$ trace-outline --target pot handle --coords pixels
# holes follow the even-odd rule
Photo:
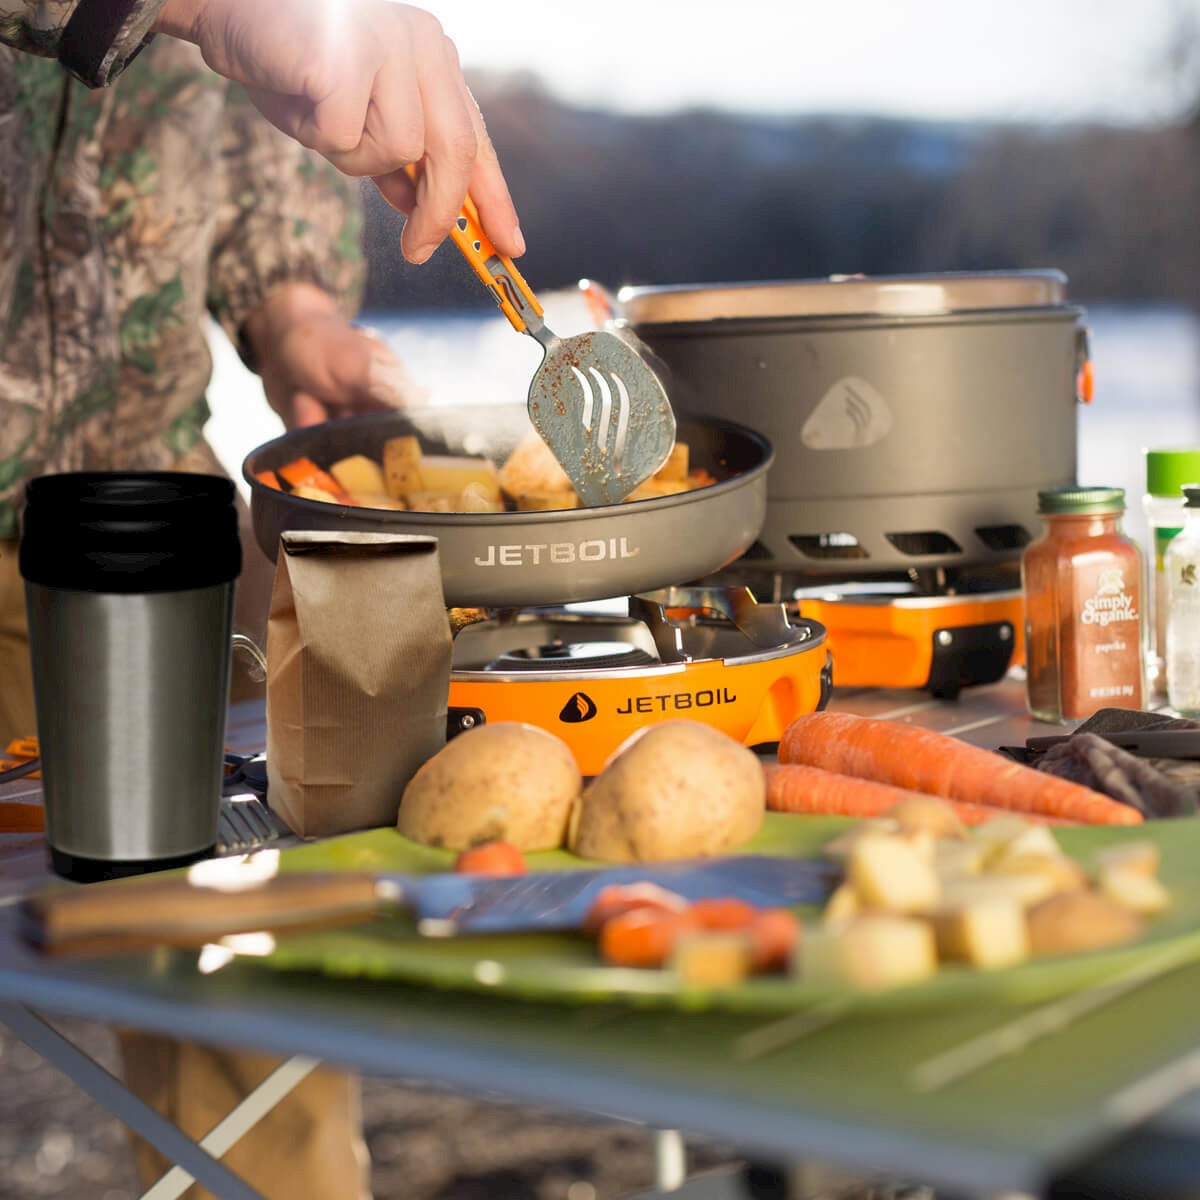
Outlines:
[[[1090,352],[1090,330],[1085,326],[1080,326],[1076,332],[1075,383],[1075,397],[1078,404],[1090,404],[1094,396],[1094,368]]]
[[[256,642],[246,635],[236,631],[231,638],[231,646],[233,651],[242,651],[244,656],[249,659],[247,671],[252,681],[256,683],[265,682],[267,675],[267,658]]]

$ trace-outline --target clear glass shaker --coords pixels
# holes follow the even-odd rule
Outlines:
[[[1184,486],[1184,527],[1167,545],[1164,557],[1164,570],[1167,598],[1165,667],[1168,703],[1178,712],[1191,716],[1200,715],[1200,483]]]

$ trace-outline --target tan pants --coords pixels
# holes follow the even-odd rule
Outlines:
[[[311,1074],[230,1149],[222,1161],[270,1200],[367,1200],[369,1196],[369,1159],[362,1139],[359,1084],[356,1076],[320,1068]],[[276,1058],[245,1052],[224,1051],[160,1036],[126,1031],[119,1035],[125,1081],[132,1091],[198,1141],[280,1062]],[[15,738],[36,733],[23,587],[17,566],[17,543],[0,540],[0,749]],[[238,625],[254,636],[252,593],[267,561],[255,547],[246,546],[245,598],[239,581]],[[135,1158],[144,1186],[148,1186],[171,1165],[155,1149],[134,1137]],[[185,1193],[187,1200],[209,1200],[211,1193],[195,1185]],[[234,678],[247,676],[235,663]],[[269,562],[265,573],[269,589]]]

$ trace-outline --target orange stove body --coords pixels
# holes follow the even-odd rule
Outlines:
[[[1023,605],[1020,590],[946,597],[904,596],[874,599],[851,594],[805,597],[795,602],[800,616],[820,623],[826,628],[836,682],[839,687],[871,687],[933,690],[938,694],[953,694],[962,686],[996,681],[1012,666],[1024,662]]]
[[[494,677],[483,671],[456,671],[451,678],[449,701],[452,708],[481,711],[486,722],[525,721],[555,733],[571,746],[583,775],[596,775],[619,745],[640,728],[674,719],[700,720],[751,746],[778,741],[786,727],[797,716],[825,706],[831,686],[828,654],[822,638],[795,649],[745,661],[716,659],[603,672],[566,672],[551,678]]]

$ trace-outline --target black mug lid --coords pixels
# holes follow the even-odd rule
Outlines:
[[[233,483],[221,476],[176,472],[73,472],[36,477],[27,484],[19,556],[20,573],[27,581],[45,586],[104,593],[144,593],[194,589],[233,581],[241,571],[241,554]]]

